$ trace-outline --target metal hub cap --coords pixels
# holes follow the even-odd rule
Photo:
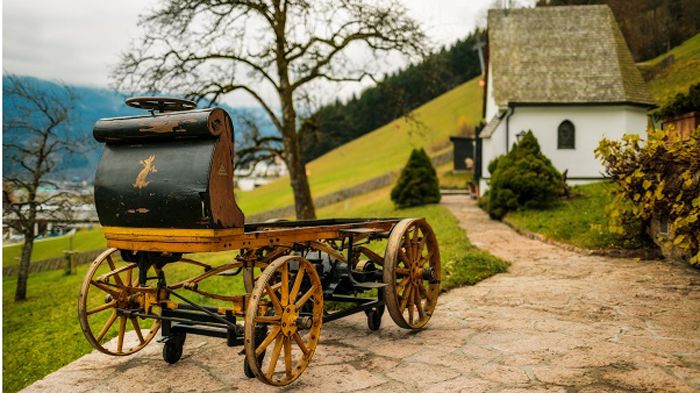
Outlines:
[[[289,305],[284,308],[283,313],[281,320],[282,331],[285,336],[291,336],[297,331],[297,327],[298,311],[295,305]]]
[[[421,268],[416,264],[414,264],[410,269],[410,276],[412,281],[414,282],[418,282],[422,280],[423,273],[423,269]]]

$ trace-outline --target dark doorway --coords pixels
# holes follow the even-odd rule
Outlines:
[[[457,136],[451,136],[450,139],[453,144],[453,149],[454,153],[453,158],[453,169],[456,171],[463,171],[470,170],[474,167],[475,155],[474,157],[475,145],[475,139],[471,137]],[[468,158],[471,160],[472,166],[468,168],[467,163]]]

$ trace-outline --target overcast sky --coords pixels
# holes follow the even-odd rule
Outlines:
[[[136,25],[138,16],[158,0],[3,0],[3,69],[8,72],[62,81],[73,84],[100,87],[107,87],[109,83],[109,70],[117,62],[119,53],[127,49],[131,40],[139,37],[139,30]],[[494,0],[405,0],[404,2],[412,16],[421,22],[432,41],[438,45],[449,44],[471,32],[478,23],[483,23],[486,8]],[[402,66],[401,61],[383,65],[386,73]],[[361,86],[348,86],[344,92],[356,90]],[[253,101],[236,104],[251,105]]]

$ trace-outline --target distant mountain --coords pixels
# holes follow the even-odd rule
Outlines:
[[[138,115],[145,111],[126,106],[124,102],[125,96],[112,90],[107,89],[70,85],[78,97],[75,109],[72,113],[70,128],[67,133],[71,139],[76,141],[80,140],[87,143],[86,154],[65,159],[51,177],[68,180],[92,182],[96,168],[102,153],[102,145],[94,140],[92,134],[93,125],[99,118]],[[270,122],[261,108],[241,107],[232,108],[226,105],[221,105],[233,118],[236,137],[240,137],[239,132],[242,128],[237,125],[237,118],[245,113],[251,115],[258,120],[261,133],[266,134],[271,134],[275,132],[274,127]],[[40,91],[54,92],[61,88],[56,82],[30,77],[20,77],[38,87]],[[16,98],[7,96],[3,89],[3,116],[12,116],[13,109],[16,105]],[[3,175],[12,169],[3,153]],[[11,135],[3,132],[3,143],[7,143],[13,138],[20,138],[16,135]],[[3,87],[7,82],[6,77],[3,77]]]

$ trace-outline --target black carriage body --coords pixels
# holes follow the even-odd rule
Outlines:
[[[104,119],[97,122],[93,132],[95,139],[105,143],[105,149],[96,173],[94,189],[95,203],[100,222],[103,226],[151,228],[200,228],[207,229],[241,227],[243,223],[243,216],[233,200],[232,127],[228,116],[222,109],[208,109],[122,118]]]
[[[207,228],[212,226],[207,202],[208,178],[215,143],[210,139],[176,141],[167,145],[154,143],[130,144],[107,144],[96,175],[95,184],[95,202],[100,221],[105,226],[160,227],[186,228],[191,227]],[[147,181],[149,187],[134,187],[135,180],[144,167],[142,161],[150,157],[157,157]]]

